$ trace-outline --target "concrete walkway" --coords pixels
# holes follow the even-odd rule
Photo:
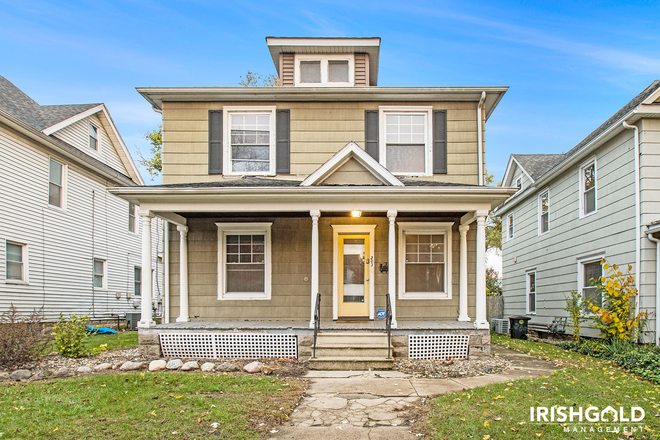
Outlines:
[[[366,372],[346,371],[310,371],[306,376],[310,384],[306,396],[292,415],[289,424],[276,428],[278,432],[266,434],[265,439],[293,439],[297,440],[334,439],[402,440],[419,438],[411,430],[409,420],[402,416],[405,411],[412,408],[420,399],[513,380],[536,377],[551,373],[555,368],[552,364],[527,355],[492,345],[491,352],[511,362],[511,367],[500,373],[468,378],[435,379],[415,378],[411,375],[395,371]]]

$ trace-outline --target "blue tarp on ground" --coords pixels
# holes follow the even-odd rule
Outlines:
[[[116,334],[116,331],[112,329],[105,327],[96,327],[86,326],[87,328],[87,332],[91,334]]]

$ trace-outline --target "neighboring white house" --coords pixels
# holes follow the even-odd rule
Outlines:
[[[6,79],[0,77],[0,312],[8,309],[12,303],[23,313],[43,308],[45,319],[52,320],[61,314],[83,314],[93,318],[106,318],[139,310],[140,285],[146,280],[152,280],[156,294],[162,290],[162,266],[158,262],[162,255],[162,224],[152,223],[154,269],[152,275],[141,272],[141,226],[135,206],[109,193],[106,187],[144,185],[143,180],[104,104],[57,105],[41,106]]]
[[[575,289],[596,304],[602,300],[589,280],[601,276],[601,258],[624,267],[630,263],[640,292],[639,310],[651,313],[644,340],[659,342],[660,322],[656,317],[659,291],[658,282],[656,244],[648,238],[657,228],[646,226],[660,220],[660,81],[656,80],[642,92],[566,154],[533,154],[511,155],[503,181],[503,186],[518,186],[520,191],[497,208],[496,213],[502,218],[503,238],[503,287],[505,316],[526,314],[532,316],[532,322],[550,324],[555,317],[566,316],[564,295]],[[598,331],[589,327],[583,332],[589,336],[598,336]]]

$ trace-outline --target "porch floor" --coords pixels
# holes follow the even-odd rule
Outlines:
[[[298,320],[227,320],[225,321],[204,321],[178,322],[156,325],[153,330],[242,330],[267,330],[281,332],[307,333],[313,331],[309,326],[309,321]],[[462,322],[450,320],[402,320],[397,322],[397,329],[392,328],[392,333],[397,334],[422,331],[447,330],[475,330],[474,324],[470,322]],[[366,322],[345,322],[329,320],[321,320],[320,331],[354,331],[358,330],[385,331],[385,320],[377,320]]]

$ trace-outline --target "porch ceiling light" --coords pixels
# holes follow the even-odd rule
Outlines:
[[[361,211],[351,211],[352,217],[360,217],[362,213]]]

